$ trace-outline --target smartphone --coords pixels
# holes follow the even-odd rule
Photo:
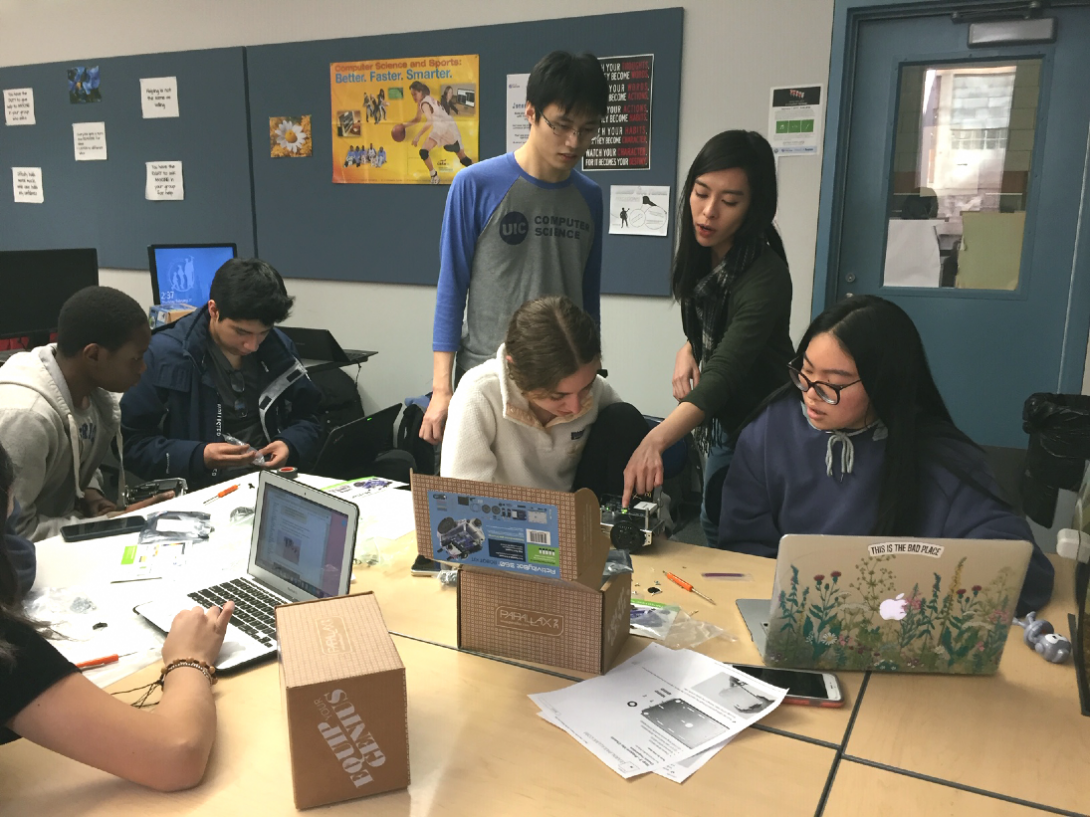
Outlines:
[[[784,703],[819,706],[834,708],[843,706],[844,699],[837,677],[831,673],[815,671],[772,668],[762,666],[731,664],[732,667],[765,682],[788,690]]]
[[[145,517],[137,515],[106,519],[68,525],[61,528],[61,534],[64,540],[69,542],[80,541],[141,531],[146,525]]]
[[[439,573],[442,567],[440,563],[422,555],[418,555],[410,569],[411,576],[433,576]]]

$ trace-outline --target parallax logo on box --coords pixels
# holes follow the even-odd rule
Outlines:
[[[345,634],[345,626],[343,618],[339,616],[333,616],[316,620],[322,652],[326,654],[334,654],[352,651],[351,645]]]
[[[558,615],[500,605],[496,610],[496,617],[495,622],[497,626],[552,636],[558,636],[564,632],[564,618]]]
[[[384,765],[386,757],[343,690],[337,688],[327,693],[321,698],[315,699],[314,703],[324,721],[317,724],[318,729],[344,771],[357,789],[374,781],[368,767],[373,768]]]

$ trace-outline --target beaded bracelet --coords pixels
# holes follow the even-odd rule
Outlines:
[[[159,685],[161,686],[170,672],[181,667],[187,667],[200,670],[205,676],[211,686],[216,683],[216,668],[202,660],[190,658],[185,658],[181,659],[175,659],[164,667],[160,674]]]

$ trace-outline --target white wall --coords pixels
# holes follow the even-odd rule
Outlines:
[[[404,32],[413,27],[468,26],[680,6],[685,8],[679,160],[679,178],[707,138],[726,128],[766,131],[770,85],[827,82],[834,0],[597,0],[553,0],[548,4],[511,0],[484,0],[453,4],[447,0],[415,0],[410,4],[339,0],[155,0],[98,0],[94,4],[73,0],[0,0],[0,66],[157,52]],[[431,365],[430,341],[435,289],[428,287],[293,280],[288,285],[298,302],[291,323],[329,327],[344,347],[378,349],[381,353],[363,367],[360,382],[368,412],[429,390]],[[683,341],[678,308],[667,299],[609,296],[602,304],[604,356],[613,385],[646,413],[665,414],[673,407],[670,385],[674,354]],[[809,322],[820,175],[817,157],[794,157],[781,160],[779,223],[789,257],[794,285],[792,334],[796,342]],[[101,283],[122,288],[150,306],[151,292],[148,272],[103,270]],[[544,55],[555,46],[549,42],[529,42],[525,48]]]

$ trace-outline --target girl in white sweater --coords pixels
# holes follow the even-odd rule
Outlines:
[[[599,329],[591,317],[566,297],[551,296],[525,302],[511,317],[505,340],[494,358],[468,371],[460,381],[449,408],[440,469],[442,476],[565,491],[588,487],[598,495],[622,493],[624,468],[649,426],[636,408],[624,402],[600,374],[601,352]]]

